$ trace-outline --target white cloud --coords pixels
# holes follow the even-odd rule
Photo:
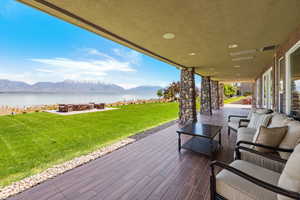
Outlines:
[[[127,51],[125,51],[121,49],[116,48],[112,50],[114,51],[113,52],[118,56],[129,61],[131,63],[135,65],[141,64],[140,63],[142,59],[142,54],[138,52],[133,50]]]
[[[40,68],[36,69],[37,72],[50,73],[55,73],[53,72],[55,71],[46,69]]]
[[[97,76],[106,76],[108,72],[114,71],[127,72],[133,72],[136,70],[130,66],[130,63],[126,62],[122,62],[115,59],[111,59],[83,60],[78,60],[66,58],[39,59],[31,59],[29,60],[39,63],[41,63],[47,66],[47,68],[38,68],[36,71],[43,73],[57,73],[57,75],[64,76],[66,79],[71,77],[80,79],[81,78],[88,78],[87,75],[92,77]]]
[[[69,58],[34,58],[28,59],[34,63],[31,68],[23,72],[19,71],[16,73],[6,69],[0,69],[0,78],[19,81],[23,81],[30,84],[43,81],[57,82],[65,80],[84,81],[92,81],[116,84],[125,88],[132,88],[144,85],[155,85],[164,86],[168,83],[153,80],[143,77],[137,75],[141,73],[132,73],[136,71],[137,63],[141,63],[142,58],[140,53],[133,51],[126,51],[122,48],[118,49],[113,49],[113,54],[109,55],[101,52],[96,49],[86,48],[84,49],[80,49],[80,54]]]
[[[123,83],[118,83],[116,84],[126,89],[134,88],[140,86],[137,84]]]
[[[32,84],[37,82],[44,81],[49,79],[49,76],[44,76],[43,74],[30,72],[26,72],[24,73],[18,73],[20,74],[14,73],[0,73],[0,79],[5,79],[15,81],[20,81],[25,82],[29,84]],[[55,81],[54,77],[50,78]]]
[[[90,48],[81,49],[84,53],[81,52],[82,57],[78,56],[76,59],[70,58],[33,58],[29,60],[44,65],[44,67],[38,67],[35,71],[48,76],[53,76],[50,74],[56,74],[56,76],[63,80],[67,79],[80,80],[102,80],[106,77],[112,77],[117,72],[121,72],[123,77],[127,75],[123,73],[130,73],[136,71],[134,67],[138,61],[141,54],[137,54],[132,51],[119,51],[118,55],[113,57],[107,54],[103,53],[96,49]],[[118,51],[116,49],[112,51]],[[113,80],[110,81],[113,82]]]
[[[86,71],[93,72],[115,71],[123,71],[127,72],[136,71],[131,67],[129,65],[129,63],[124,62],[120,62],[116,60],[109,59],[105,60],[85,60],[87,61],[80,60],[76,60],[65,58],[54,58],[50,59],[31,59],[31,61],[37,62],[51,66],[65,69],[72,70],[81,71],[82,73]],[[105,75],[105,73],[102,74]]]
[[[84,48],[86,49],[81,49],[86,52],[90,55],[94,55],[104,57],[108,59],[114,59],[114,58],[106,54],[101,52],[96,49],[90,48]]]

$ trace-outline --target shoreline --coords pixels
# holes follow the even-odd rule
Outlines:
[[[21,106],[16,106],[0,105],[0,116],[9,115],[19,114],[23,114],[35,112],[42,112],[46,110],[58,110],[58,105],[60,104],[50,104],[48,105],[41,105],[25,106],[19,107]],[[108,107],[115,107],[133,104],[137,104],[156,103],[162,103],[171,102],[171,100],[167,99],[163,99],[153,98],[152,99],[148,99],[128,100],[118,101],[111,103],[105,103],[105,106]],[[98,103],[102,103],[100,102],[95,102]]]

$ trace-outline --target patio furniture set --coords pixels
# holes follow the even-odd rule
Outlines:
[[[228,137],[233,130],[237,133],[237,138],[235,150],[234,161],[229,164],[219,161],[212,161],[211,166],[210,186],[211,194],[211,199],[245,200],[270,199],[286,200],[293,199],[300,199],[300,122],[293,119],[286,115],[279,113],[275,113],[271,110],[267,109],[252,109],[247,116],[232,115],[228,116]],[[178,149],[184,148],[208,155],[213,159],[213,155],[221,146],[221,127],[212,125],[208,125],[197,123],[192,123],[178,130]],[[181,146],[181,134],[189,135],[194,137]],[[213,139],[219,134],[219,142]],[[217,168],[222,170],[215,170]]]
[[[95,104],[97,103],[90,103],[88,104],[59,104],[58,109],[59,112],[65,112],[80,111],[96,109],[103,109],[105,108],[105,104],[103,103]]]

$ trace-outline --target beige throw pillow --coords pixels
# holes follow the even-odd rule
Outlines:
[[[291,155],[286,164],[280,177],[278,182],[278,186],[285,189],[299,193],[300,193],[300,169],[299,165],[300,161],[300,145],[297,145],[295,148],[294,152]],[[281,200],[290,200],[292,199],[281,195],[278,195],[278,199]]]
[[[284,127],[268,128],[261,126],[258,131],[257,133],[258,134],[254,136],[253,143],[256,143],[265,145],[273,147],[277,147],[280,143],[284,137],[287,131],[288,127],[286,126]],[[254,146],[254,149],[260,152],[275,152],[273,151],[265,148],[259,147]]]
[[[298,121],[290,120],[287,122],[288,130],[285,137],[283,139],[279,146],[280,148],[289,149],[294,149],[296,145],[300,142],[300,122]],[[283,159],[288,159],[290,154],[291,153],[279,152],[278,152]]]

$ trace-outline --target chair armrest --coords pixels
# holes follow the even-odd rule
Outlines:
[[[239,126],[238,124],[239,129],[241,127],[248,127],[241,124],[244,122],[248,122],[249,124],[250,120],[248,119],[240,119],[239,122]]]
[[[238,147],[242,144],[252,145],[255,146],[259,147],[264,148],[275,151],[279,151],[283,152],[292,153],[293,151],[293,149],[287,149],[276,147],[274,147],[262,144],[250,142],[248,141],[240,141],[235,145]]]
[[[241,159],[241,155],[240,150],[248,151],[248,152],[262,156],[271,160],[272,160],[283,163],[284,164],[288,161],[286,160],[281,158],[281,157],[266,153],[257,151],[251,148],[245,147],[243,146],[239,146],[242,144],[246,144],[255,146],[268,149],[270,150],[283,152],[292,153],[293,151],[293,149],[286,149],[274,147],[269,146],[261,144],[245,141],[240,141],[237,143],[237,147],[235,149],[236,155],[236,159]]]
[[[243,147],[244,146],[240,146],[235,148],[236,154],[236,159],[240,160],[241,158],[241,154],[240,150],[246,151],[251,153],[256,154],[260,156],[262,156],[268,159],[279,162],[285,164],[286,164],[287,160],[281,158],[281,157],[266,153],[257,151],[251,148]]]
[[[245,173],[242,171],[228,165],[222,162],[218,161],[213,161],[210,166],[211,166],[212,173],[211,176],[215,177],[214,168],[216,166],[229,171],[234,174],[243,178],[257,185],[275,193],[291,198],[296,199],[300,199],[300,194],[296,192],[288,190],[285,189],[271,184],[261,180],[249,175],[250,174]],[[215,180],[215,178],[212,179]]]
[[[235,115],[229,115],[228,118],[228,123],[232,117],[243,118],[247,118],[247,116]]]

